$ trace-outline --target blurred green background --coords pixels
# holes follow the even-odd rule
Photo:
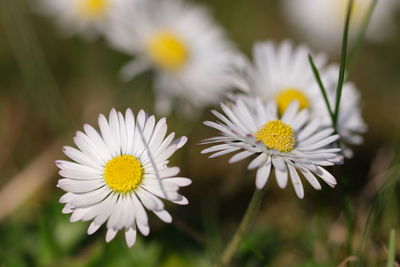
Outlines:
[[[60,35],[52,20],[31,14],[24,0],[1,0],[0,39],[0,266],[211,266],[240,221],[254,189],[254,173],[245,171],[246,161],[229,166],[226,157],[210,160],[199,153],[201,148],[195,145],[201,140],[216,133],[202,125],[201,121],[211,117],[208,109],[199,118],[189,119],[177,112],[168,116],[169,130],[190,137],[188,144],[173,157],[174,163],[182,168],[181,174],[194,180],[192,186],[181,191],[191,201],[189,206],[167,205],[174,219],[172,224],[166,225],[154,217],[150,218],[150,237],[139,237],[136,245],[128,250],[122,234],[109,244],[104,243],[105,229],[91,236],[86,235],[87,222],[69,223],[69,216],[61,213],[62,205],[57,202],[63,191],[55,187],[58,178],[54,160],[66,158],[61,153],[61,145],[72,145],[73,131],[80,130],[84,122],[96,125],[98,113],[108,113],[113,106],[122,111],[129,106],[136,112],[141,109],[153,114],[153,94],[151,88],[151,73],[142,74],[130,83],[121,83],[117,75],[120,68],[130,58],[109,48],[103,39],[88,43],[78,37],[66,38]],[[389,232],[393,227],[399,229],[399,199],[400,137],[398,129],[400,109],[400,33],[384,43],[374,44],[365,43],[355,62],[352,78],[360,90],[363,98],[363,114],[369,128],[364,144],[355,148],[355,157],[333,171],[340,182],[347,181],[342,189],[331,189],[326,186],[318,193],[306,185],[305,200],[297,200],[291,186],[281,191],[272,178],[256,223],[242,245],[235,259],[237,266],[336,266],[354,258],[348,256],[361,254],[360,266],[385,266]],[[302,39],[284,18],[278,0],[203,0],[197,2],[208,5],[216,19],[225,27],[229,36],[243,52],[249,55],[254,41],[292,39],[299,43]],[[341,202],[343,191],[348,196],[352,215],[349,221],[353,234],[349,245],[348,229]],[[331,55],[330,62],[338,62],[338,55]],[[400,13],[396,21],[400,32]]]

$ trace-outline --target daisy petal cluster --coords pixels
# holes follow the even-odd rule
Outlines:
[[[323,98],[321,91],[312,71],[308,58],[308,54],[313,54],[309,48],[304,45],[296,46],[289,41],[284,41],[277,44],[273,42],[260,42],[255,45],[253,51],[253,58],[254,64],[249,63],[242,75],[244,90],[248,90],[249,95],[259,97],[263,101],[275,101],[278,108],[278,113],[283,114],[290,104],[294,101],[299,102],[299,109],[309,110],[311,118],[317,119],[321,121],[321,128],[332,127],[332,121],[330,115]],[[355,85],[350,82],[346,82],[343,87],[338,120],[337,125],[337,130],[341,138],[341,142],[348,145],[344,146],[344,150],[346,157],[351,157],[353,153],[349,145],[360,144],[362,140],[361,134],[366,131],[366,126],[361,115],[361,108],[359,92]],[[315,54],[314,59],[315,63],[320,71],[321,78],[327,91],[331,107],[335,106],[337,84],[337,80],[339,69],[337,65],[328,65],[326,61],[326,56],[322,54]]]
[[[232,45],[225,36],[224,32],[211,18],[206,9],[178,0],[148,0],[138,2],[134,4],[128,1],[114,13],[107,36],[112,46],[120,51],[135,57],[135,59],[125,65],[121,72],[122,77],[127,80],[148,69],[153,69],[155,73],[156,109],[161,113],[169,113],[175,100],[179,101],[180,105],[186,113],[194,114],[196,110],[213,103],[217,103],[232,86],[233,77],[231,68],[236,56],[236,52]]]
[[[38,12],[48,16],[54,18],[62,29],[69,34],[78,34],[82,36],[86,39],[92,39],[98,35],[103,33],[106,26],[111,15],[122,3],[130,0],[69,0],[65,1],[53,0],[38,0]]]
[[[285,0],[281,2],[284,13],[290,23],[300,31],[310,42],[321,47],[332,50],[339,50],[343,28],[343,24],[349,0],[299,0],[295,1],[291,0]],[[388,38],[388,37],[396,32],[395,21],[396,9],[400,8],[400,2],[396,0],[379,0],[373,12],[366,35],[367,39],[374,42],[378,42]],[[350,33],[355,33],[350,37],[354,39],[355,35],[361,29],[365,17],[369,11],[371,4],[374,0],[354,0],[351,19],[351,28]]]
[[[189,204],[187,199],[178,193],[179,187],[188,186],[191,182],[190,178],[178,177],[179,167],[168,167],[170,156],[187,142],[186,136],[174,139],[175,133],[167,134],[167,124],[164,118],[157,121],[154,116],[150,116],[143,111],[138,112],[136,119],[130,108],[123,114],[112,108],[108,120],[104,115],[100,115],[98,121],[100,133],[88,124],[84,124],[84,132],[78,131],[74,139],[77,148],[67,146],[62,150],[72,161],[59,160],[55,163],[60,169],[59,173],[63,178],[59,180],[57,186],[67,192],[59,201],[65,205],[62,213],[71,213],[71,222],[82,221],[92,221],[87,232],[92,235],[105,223],[107,230],[106,241],[110,242],[120,230],[125,232],[126,242],[130,248],[135,242],[138,229],[145,237],[149,232],[148,216],[146,210],[150,211],[166,223],[170,223],[172,219],[171,215],[165,209],[162,199],[181,205]]]
[[[333,188],[336,184],[336,179],[323,167],[341,163],[340,148],[329,147],[340,137],[335,134],[333,128],[320,129],[322,123],[318,120],[309,120],[308,110],[300,110],[298,101],[292,102],[280,117],[275,101],[264,103],[258,98],[243,99],[239,97],[230,105],[221,104],[222,113],[214,110],[213,114],[220,120],[216,122],[206,121],[205,125],[217,129],[222,135],[204,140],[202,144],[217,144],[203,150],[202,153],[212,153],[210,157],[216,157],[231,153],[235,153],[228,162],[233,163],[249,157],[253,157],[247,169],[257,169],[256,180],[256,186],[261,190],[266,184],[273,170],[280,188],[285,188],[289,178],[298,197],[303,198],[304,190],[299,173],[317,190],[322,189],[317,176]]]
[[[342,95],[339,107],[339,113],[337,125],[337,131],[340,136],[341,146],[344,155],[347,159],[353,157],[354,153],[351,146],[355,145],[359,145],[363,143],[363,138],[362,134],[367,131],[367,126],[362,117],[361,110],[361,98],[359,90],[353,82],[345,82],[342,89]],[[339,67],[335,65],[330,65],[324,71],[324,85],[327,90],[328,101],[329,101],[331,107],[335,107],[337,82],[337,76],[339,71]],[[332,121],[330,117],[325,103],[322,99],[315,103],[316,107],[315,110],[321,112],[319,117],[315,112],[315,117],[323,121],[323,125],[331,125]]]

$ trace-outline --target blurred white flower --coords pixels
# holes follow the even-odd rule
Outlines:
[[[339,52],[343,32],[343,28],[348,2],[348,0],[285,0],[281,2],[284,13],[289,21],[299,32],[299,36],[305,36],[309,42],[321,48],[332,50]],[[366,39],[377,42],[384,40],[390,35],[396,33],[394,16],[396,15],[396,10],[400,5],[400,1],[396,0],[379,0],[374,11],[368,27]],[[353,8],[350,32],[351,38],[356,36],[362,25],[364,19],[373,0],[355,0]]]
[[[265,104],[258,98],[247,98],[245,102],[240,97],[232,105],[221,104],[224,115],[214,110],[213,114],[220,120],[216,122],[206,121],[205,125],[216,129],[221,132],[222,136],[215,137],[204,140],[201,144],[220,143],[202,151],[202,153],[213,153],[210,158],[219,156],[238,151],[228,162],[233,163],[251,156],[257,156],[248,164],[248,169],[257,169],[256,180],[256,185],[259,190],[266,185],[271,172],[271,168],[274,167],[277,184],[285,189],[289,176],[299,199],[304,197],[304,189],[298,171],[302,174],[307,181],[317,190],[322,188],[315,176],[319,177],[332,187],[336,186],[336,179],[321,166],[329,166],[343,162],[339,153],[341,148],[327,148],[340,137],[333,134],[335,129],[331,128],[320,130],[321,122],[317,120],[309,121],[308,110],[298,111],[298,102],[291,103],[282,116],[279,116],[275,102],[271,100]]]
[[[254,46],[253,55],[254,65],[243,66],[244,70],[241,74],[243,77],[242,87],[252,95],[261,98],[264,102],[272,100],[276,101],[279,113],[283,114],[292,101],[298,101],[300,109],[309,109],[311,118],[321,120],[321,127],[332,127],[332,121],[321,92],[313,73],[308,60],[308,54],[312,54],[316,65],[320,72],[321,78],[328,92],[331,108],[335,108],[336,91],[338,75],[339,71],[336,65],[327,65],[325,56],[321,54],[314,54],[305,46],[294,46],[290,41],[285,41],[279,44],[275,44],[272,42],[264,42],[258,43]],[[359,92],[352,82],[346,82],[343,87],[337,129],[343,144],[360,144],[362,141],[360,134],[366,132],[366,126],[361,116],[360,99]],[[352,157],[352,151],[346,145],[344,150],[346,157]]]
[[[358,145],[363,142],[363,138],[361,134],[367,132],[367,126],[362,117],[360,103],[361,103],[360,94],[356,86],[351,82],[345,82],[342,89],[342,94],[339,109],[339,114],[337,124],[337,130],[340,136],[341,146],[345,157],[349,158],[353,157],[353,152],[349,145]],[[331,65],[324,71],[323,80],[325,88],[326,88],[331,108],[334,109],[336,100],[336,96],[339,68],[339,66]],[[323,125],[331,125],[332,123],[328,110],[327,110],[325,102],[321,99],[316,104],[315,110],[321,112],[321,115],[315,114],[315,116],[323,121]]]
[[[135,0],[36,0],[39,4],[35,8],[39,12],[52,18],[58,23],[63,32],[71,35],[74,34],[78,34],[87,39],[92,39],[101,34],[102,34],[107,24],[111,14],[116,10],[118,6],[125,2]]]
[[[66,204],[62,213],[72,213],[71,222],[81,221],[92,221],[88,229],[88,234],[92,234],[99,229],[102,224],[106,223],[107,228],[106,241],[110,242],[115,236],[119,230],[124,230],[127,244],[130,248],[135,242],[137,229],[145,236],[149,233],[148,217],[145,209],[151,211],[162,220],[169,224],[172,220],[171,215],[164,209],[164,205],[160,198],[182,205],[188,204],[187,199],[178,193],[179,187],[190,185],[191,179],[176,176],[179,172],[179,167],[168,167],[169,157],[177,150],[185,144],[188,138],[182,137],[174,140],[174,133],[169,134],[166,138],[167,128],[165,117],[156,123],[155,117],[147,115],[144,111],[140,111],[135,121],[134,115],[129,108],[124,115],[112,108],[108,120],[101,114],[98,118],[101,134],[88,124],[83,125],[85,133],[77,131],[74,141],[78,148],[64,147],[64,152],[73,162],[60,160],[55,163],[61,169],[59,173],[63,178],[59,180],[57,186],[67,192],[61,197],[60,202]]]
[[[112,18],[111,26],[107,32],[110,43],[116,49],[136,57],[121,70],[122,78],[128,80],[140,73],[150,68],[154,69],[156,75],[154,85],[156,93],[156,110],[161,113],[167,113],[171,110],[174,100],[179,100],[180,106],[184,108],[185,113],[193,113],[207,105],[218,102],[232,86],[233,75],[231,70],[232,62],[236,57],[236,53],[231,44],[226,38],[222,29],[216,25],[204,8],[190,4],[180,0],[147,0],[134,3],[128,3],[117,11]]]

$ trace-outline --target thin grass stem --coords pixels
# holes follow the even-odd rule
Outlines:
[[[350,24],[350,21],[354,0],[350,0],[348,4],[345,22],[344,27],[342,43],[342,47],[340,65],[339,73],[338,82],[336,93],[336,100],[334,116],[334,128],[336,128],[337,123],[339,115],[340,99],[341,101],[342,90],[345,78],[346,64],[347,50],[348,40],[348,36]]]
[[[318,70],[311,55],[309,54],[308,56],[309,62],[313,71],[314,75],[315,78],[318,84],[322,94],[324,100],[329,113],[333,124],[334,120],[334,115],[331,108],[327,94],[325,87],[322,81]]]
[[[365,38],[366,33],[374,10],[378,1],[379,0],[372,0],[370,4],[366,13],[363,20],[362,25],[356,37],[353,47],[352,47],[348,57],[348,61],[347,74],[348,78],[350,76],[355,59],[355,57],[357,53],[361,47]]]
[[[260,206],[264,195],[266,191],[267,186],[260,190],[256,188],[253,194],[252,198],[244,215],[241,222],[239,227],[230,241],[223,252],[221,259],[217,266],[230,266],[230,263],[242,240],[245,235],[248,231],[251,226],[252,225]]]
[[[388,254],[387,267],[394,267],[395,265],[396,244],[396,234],[395,229],[393,229],[390,231],[389,244],[389,249]]]

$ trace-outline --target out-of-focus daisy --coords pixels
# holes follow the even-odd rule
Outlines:
[[[100,128],[100,134],[88,124],[84,124],[84,132],[77,131],[74,141],[78,148],[64,147],[64,152],[73,162],[60,160],[55,163],[61,169],[59,173],[63,178],[59,180],[57,186],[67,192],[61,197],[60,202],[65,204],[63,213],[72,213],[71,222],[81,221],[92,221],[88,229],[88,234],[92,234],[99,229],[102,224],[106,224],[107,230],[106,241],[110,242],[120,230],[124,230],[127,244],[131,247],[135,242],[137,229],[144,235],[148,235],[149,231],[148,218],[146,209],[152,212],[162,220],[168,223],[172,222],[172,217],[164,208],[164,203],[159,199],[165,199],[177,204],[184,205],[188,203],[187,199],[178,193],[179,187],[190,185],[191,179],[178,177],[179,167],[168,167],[169,157],[187,142],[186,136],[174,140],[174,133],[169,134],[166,138],[167,128],[165,117],[157,122],[154,116],[149,116],[143,111],[139,112],[136,119],[129,108],[124,115],[112,108],[108,122],[104,115],[100,115],[98,121]]]
[[[297,28],[302,36],[306,36],[309,41],[318,46],[328,49],[334,49],[338,50],[340,46],[343,32],[343,26],[347,7],[349,0],[283,0],[282,4],[284,12],[291,24]],[[395,9],[399,6],[400,2],[396,0],[379,0],[373,13],[366,37],[372,41],[380,41],[395,31],[395,22],[394,24]],[[352,14],[350,34],[354,37],[361,27],[364,19],[373,0],[355,0],[354,2]]]
[[[100,33],[103,33],[105,27],[108,22],[110,16],[117,8],[120,5],[124,2],[130,2],[136,0],[37,0],[39,5],[38,11],[53,18],[66,33],[71,34],[80,34],[86,39],[91,39],[95,37]]]
[[[237,153],[228,161],[233,163],[251,156],[256,156],[248,165],[248,169],[257,169],[256,180],[256,186],[260,189],[264,187],[270,175],[273,166],[278,184],[281,188],[286,187],[289,176],[299,199],[304,197],[304,191],[299,172],[303,175],[306,180],[317,190],[321,189],[321,185],[315,176],[319,177],[332,187],[336,186],[336,179],[321,166],[330,166],[341,162],[343,158],[339,155],[340,149],[327,147],[338,139],[339,135],[334,135],[334,129],[329,128],[319,131],[321,124],[318,120],[309,121],[307,110],[298,111],[298,102],[291,103],[280,118],[275,102],[271,101],[265,104],[258,98],[243,100],[239,98],[231,105],[220,104],[224,114],[215,111],[211,111],[220,120],[216,122],[206,121],[205,125],[216,129],[221,132],[222,136],[215,137],[204,140],[202,144],[220,143],[202,151],[202,153],[213,153],[209,157],[216,157],[233,152]]]
[[[292,101],[298,101],[300,109],[309,109],[311,118],[318,119],[321,121],[321,127],[330,127],[332,124],[331,118],[309,63],[308,58],[308,54],[313,54],[307,47],[303,46],[295,47],[290,41],[285,41],[277,45],[272,42],[264,42],[255,44],[253,54],[254,65],[247,66],[243,74],[244,80],[242,84],[245,90],[247,90],[253,95],[259,97],[264,101],[275,100],[277,104],[279,113],[283,114]],[[366,131],[366,126],[361,117],[360,104],[360,99],[358,91],[354,84],[347,82],[343,88],[337,130],[341,137],[341,141],[348,144],[359,144],[362,140],[360,134]],[[338,76],[338,70],[337,66],[327,66],[325,56],[321,54],[314,55],[314,60],[320,71],[321,77],[327,89],[332,108],[335,108],[336,88]],[[352,152],[347,146],[345,150],[347,156],[351,156]]]
[[[216,25],[204,8],[187,3],[180,0],[148,0],[136,2],[136,5],[129,3],[121,8],[114,14],[110,28],[107,32],[110,42],[116,49],[136,57],[122,69],[122,77],[129,80],[139,73],[150,68],[155,70],[156,78],[154,85],[156,92],[156,107],[159,112],[166,113],[170,111],[173,100],[180,100],[181,106],[186,107],[185,111],[194,113],[197,108],[201,108],[209,104],[218,102],[227,90],[232,87],[231,63],[236,54],[231,44],[226,38],[222,29]]]
[[[367,127],[362,117],[360,103],[360,94],[355,85],[351,82],[345,82],[343,86],[341,99],[339,109],[339,114],[337,124],[337,130],[340,137],[343,152],[345,157],[349,158],[353,157],[353,152],[349,145],[358,145],[363,142],[363,138],[361,134],[366,133]],[[324,85],[327,91],[328,99],[332,108],[334,108],[336,100],[337,79],[339,71],[339,66],[333,65],[327,68],[324,72]],[[332,123],[328,110],[327,110],[325,102],[320,100],[315,104],[319,106],[314,109],[321,112],[318,116],[317,112],[314,117],[319,118],[323,121],[323,125],[331,125]]]

